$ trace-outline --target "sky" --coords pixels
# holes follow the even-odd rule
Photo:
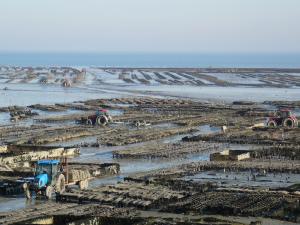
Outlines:
[[[186,53],[300,53],[300,31],[299,27],[300,15],[300,0],[294,0],[83,0],[0,0],[0,52],[113,52]]]

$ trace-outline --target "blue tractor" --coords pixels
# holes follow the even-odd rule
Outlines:
[[[31,198],[31,193],[34,192],[38,195],[46,196],[49,200],[51,198],[53,193],[61,193],[65,191],[66,182],[64,170],[62,165],[59,160],[38,160],[35,165],[35,176],[32,178],[27,178],[25,183],[23,185],[24,191],[27,198]]]

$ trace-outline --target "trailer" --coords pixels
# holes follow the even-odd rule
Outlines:
[[[64,192],[67,186],[74,185],[78,185],[81,190],[87,189],[88,187],[89,180],[92,179],[92,175],[90,174],[89,170],[85,169],[74,169],[70,170],[68,165],[67,158],[62,159],[64,160],[40,160],[35,163],[35,172],[33,177],[24,178],[23,188],[26,197],[30,199],[33,193],[44,196],[50,200],[54,193],[60,194]]]

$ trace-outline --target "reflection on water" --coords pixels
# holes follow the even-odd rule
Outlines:
[[[109,98],[127,97],[132,96],[169,96],[180,97],[204,100],[229,101],[245,100],[246,101],[256,101],[261,102],[269,100],[288,100],[290,101],[299,100],[299,88],[268,88],[246,87],[228,87],[206,86],[197,87],[191,86],[184,88],[181,86],[171,85],[145,85],[137,84],[133,86],[119,85],[114,84],[108,85],[89,85],[82,87],[65,88],[55,85],[27,84],[15,84],[11,83],[7,84],[0,83],[0,107],[13,105],[26,106],[34,104],[43,104],[66,103],[70,102],[90,99]],[[3,90],[6,86],[9,90]]]
[[[178,86],[174,85],[173,86],[163,85],[157,86],[139,86],[135,87],[135,90],[144,91],[148,91],[153,94],[166,96],[181,97],[196,99],[205,100],[226,101],[237,101],[237,100],[262,102],[265,101],[285,100],[292,101],[299,100],[299,88],[273,88],[241,87],[226,87],[208,86],[204,86],[198,87],[190,86],[187,88],[182,88],[182,86]]]
[[[100,89],[96,90],[91,90],[84,88],[75,87],[69,88],[64,88],[59,86],[53,85],[27,84],[6,84],[0,83],[0,106],[2,107],[15,105],[22,106],[26,106],[36,104],[47,104],[62,103],[66,103],[83,100],[103,98],[111,98],[122,97],[126,96],[126,95],[116,91],[105,91]],[[9,90],[3,90],[6,86]]]
[[[29,200],[25,198],[21,195],[13,198],[10,198],[0,197],[0,212],[4,212],[14,210],[28,207],[34,205],[40,204],[44,204],[44,203],[49,200],[43,199],[38,199],[34,198]]]

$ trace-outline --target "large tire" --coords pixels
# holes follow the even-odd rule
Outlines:
[[[47,199],[51,199],[52,198],[53,188],[52,186],[47,186],[45,193],[45,195]]]
[[[108,122],[109,121],[107,117],[105,116],[101,116],[97,117],[96,121],[98,125],[100,125],[105,126]]]
[[[55,188],[56,192],[62,194],[65,190],[65,176],[62,174],[61,173],[58,177],[57,181],[56,182]]]
[[[273,128],[277,127],[277,123],[273,120],[272,120],[268,122],[267,125],[269,127],[273,127]]]
[[[293,119],[289,118],[286,118],[283,123],[283,126],[286,127],[291,128],[295,127],[295,123]]]

